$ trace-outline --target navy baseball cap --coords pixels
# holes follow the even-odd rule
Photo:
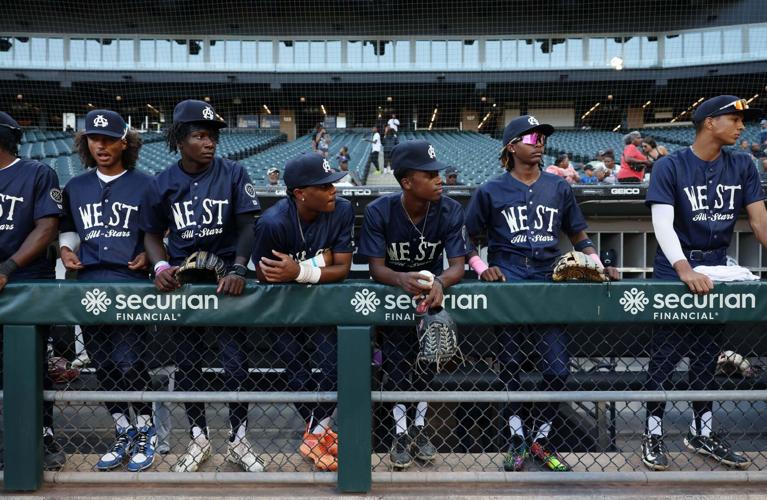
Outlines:
[[[530,131],[537,130],[539,131],[548,137],[554,133],[554,127],[548,124],[541,124],[534,116],[528,115],[523,115],[513,119],[506,126],[503,133],[502,148],[505,148],[511,140],[521,137]]]
[[[761,110],[750,108],[745,100],[732,95],[723,95],[708,99],[698,106],[693,115],[692,119],[695,124],[701,123],[706,118],[719,116],[734,113],[743,113],[744,120],[747,120],[759,118],[762,114]]]
[[[402,172],[409,170],[432,171],[446,170],[447,166],[437,160],[435,149],[428,141],[422,140],[413,140],[411,141],[405,141],[395,146],[392,152],[391,163],[395,173]]]
[[[459,172],[455,167],[448,167],[445,173],[446,176],[450,176],[453,175],[457,176]]]
[[[328,161],[322,155],[315,153],[302,153],[302,154],[287,161],[284,170],[283,178],[287,189],[291,189],[309,186],[322,185],[336,182],[346,176],[348,172],[338,172],[333,169]]]
[[[120,139],[124,138],[128,130],[128,126],[119,114],[110,110],[99,109],[90,111],[85,118],[85,135],[101,135]]]
[[[203,101],[195,100],[186,100],[177,104],[174,109],[173,118],[173,123],[206,123],[218,128],[223,128],[227,127],[226,123],[220,118],[211,105]]]
[[[4,112],[0,111],[0,127],[11,131],[13,135],[17,142],[21,140],[22,134],[22,130],[20,125],[8,114]]]

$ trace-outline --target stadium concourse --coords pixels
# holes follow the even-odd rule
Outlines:
[[[417,131],[406,130],[399,133],[399,141],[425,139],[434,145],[440,161],[458,170],[460,183],[467,186],[476,186],[501,172],[498,157],[500,141],[486,134],[453,130]],[[221,136],[218,152],[222,157],[236,160],[245,167],[256,185],[266,185],[266,171],[274,166],[281,170],[287,160],[298,154],[311,151],[312,134],[307,134],[287,143],[285,135],[275,130],[227,129]],[[564,129],[558,131],[548,140],[543,161],[544,168],[553,165],[557,155],[568,154],[578,172],[582,172],[583,164],[596,159],[598,151],[613,150],[619,163],[623,146],[623,133],[593,130]],[[47,164],[57,172],[63,187],[69,179],[85,171],[73,148],[73,134],[61,131],[30,129],[25,132],[19,152],[20,157],[39,160]],[[350,159],[349,170],[356,173],[360,179],[369,179],[369,158],[371,147],[369,142],[370,132],[339,129],[331,131],[332,140],[327,157],[334,168],[338,168],[338,153],[342,147],[348,148]],[[144,144],[139,157],[138,168],[152,175],[160,172],[179,157],[168,151],[163,135],[156,132],[143,132],[141,136]],[[664,146],[671,152],[690,144],[694,136],[694,129],[690,126],[639,129],[643,136],[655,137],[658,145]],[[751,143],[758,143],[759,125],[750,124],[740,138]],[[386,183],[395,184],[393,176],[386,176]]]

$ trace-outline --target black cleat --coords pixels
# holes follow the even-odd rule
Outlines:
[[[664,443],[662,435],[644,435],[642,439],[642,461],[650,470],[665,470],[669,468],[668,451]]]
[[[684,441],[686,446],[697,453],[708,456],[728,466],[738,468],[745,469],[751,465],[751,461],[748,457],[741,453],[733,451],[731,445],[718,433],[712,432],[710,436],[696,436],[689,432]]]
[[[412,441],[412,452],[417,459],[424,461],[431,461],[436,457],[437,453],[436,447],[432,443],[430,440],[430,431],[424,426],[414,426],[410,428],[410,434]]]
[[[407,469],[412,463],[412,457],[410,453],[411,443],[411,439],[408,433],[406,432],[395,435],[389,455],[391,464],[394,469]]]

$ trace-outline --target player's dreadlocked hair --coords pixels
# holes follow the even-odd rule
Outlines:
[[[514,153],[510,152],[507,146],[503,148],[500,154],[499,159],[503,168],[508,172],[512,171],[514,167]],[[539,163],[539,167],[542,171],[543,166]],[[513,139],[510,143],[515,142]]]
[[[129,129],[126,135],[127,147],[122,153],[121,157],[123,169],[130,170],[135,168],[138,159],[139,153],[143,143],[141,138],[138,133],[133,129]],[[98,164],[91,154],[88,146],[87,137],[83,132],[78,132],[75,137],[74,142],[75,150],[79,156],[82,163],[86,168],[95,168]]]
[[[176,153],[178,150],[178,144],[184,141],[187,136],[191,133],[198,130],[204,130],[208,132],[213,140],[218,143],[220,135],[220,132],[218,128],[207,126],[202,123],[174,123],[167,129],[165,137],[168,148],[171,153]]]

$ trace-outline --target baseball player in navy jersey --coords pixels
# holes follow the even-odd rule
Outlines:
[[[18,146],[22,137],[22,129],[10,115],[0,111],[0,292],[9,281],[43,279],[55,279],[54,264],[45,257],[47,246],[56,239],[62,207],[62,197],[57,176],[51,168],[40,162],[18,158]],[[43,402],[44,465],[48,469],[59,469],[64,465],[65,455],[53,436],[53,402]],[[44,388],[50,390],[54,385],[48,374],[45,360],[41,359]]]
[[[466,225],[469,236],[474,242],[483,232],[487,234],[489,268],[474,251],[468,261],[483,281],[550,280],[553,265],[561,253],[558,246],[560,232],[564,232],[576,249],[599,261],[595,248],[585,231],[587,226],[571,188],[561,177],[541,171],[540,165],[546,140],[555,131],[551,125],[539,123],[536,117],[525,115],[512,120],[504,129],[501,161],[507,172],[489,180],[477,189],[471,199],[466,216]],[[525,356],[522,346],[526,339],[535,346],[541,359],[541,369],[550,390],[563,390],[569,374],[568,337],[562,325],[504,327],[499,333],[501,374],[509,391],[519,391],[518,373]],[[530,452],[552,471],[568,471],[569,467],[552,448],[548,438],[557,409],[557,404],[536,405],[536,420],[540,423],[529,447],[524,435],[523,423],[519,414],[522,405],[512,404],[505,410],[511,433],[510,446],[504,461],[506,471],[521,471]],[[609,275],[616,280],[618,275],[614,268],[607,268]]]
[[[437,160],[434,147],[425,140],[401,142],[392,151],[392,167],[403,192],[380,197],[366,207],[360,240],[359,252],[369,258],[370,274],[378,282],[399,287],[415,297],[424,296],[419,305],[419,309],[442,305],[445,289],[463,279],[467,249],[463,230],[464,220],[462,205],[450,198],[442,195],[442,180],[438,172],[447,167]],[[418,347],[413,328],[381,328],[385,390],[426,390],[428,385],[425,375],[416,372],[414,368]],[[428,407],[427,402],[418,402],[413,426],[408,429],[406,405],[394,404],[393,411],[395,433],[390,453],[390,460],[393,468],[404,469],[411,465],[413,456],[421,460],[432,460],[437,453],[425,424]],[[420,271],[429,271],[434,277],[431,283]],[[448,258],[448,269],[443,269],[443,253]]]
[[[744,128],[744,120],[758,117],[761,113],[736,96],[725,95],[712,98],[699,105],[692,116],[696,131],[694,144],[662,158],[655,163],[645,203],[651,207],[653,226],[659,246],[654,263],[654,278],[666,280],[681,280],[695,294],[707,294],[715,287],[709,276],[693,271],[696,266],[726,265],[726,254],[738,215],[745,207],[754,236],[767,248],[767,213],[759,175],[748,154],[730,151],[722,147],[735,144]],[[651,390],[669,389],[669,378],[677,364],[687,353],[690,357],[689,380],[691,390],[711,390],[715,388],[714,374],[720,349],[721,325],[682,326],[675,328],[658,325],[654,330],[647,388]],[[746,468],[752,463],[747,457],[734,451],[723,435],[712,431],[712,402],[693,402],[694,417],[684,443],[688,448],[732,467]],[[668,468],[667,450],[663,441],[662,420],[666,403],[647,403],[646,433],[642,448],[643,461],[650,469],[661,470]]]
[[[83,164],[89,171],[72,179],[64,188],[64,210],[59,241],[62,262],[69,271],[77,271],[78,280],[115,282],[130,281],[147,281],[148,265],[143,243],[144,236],[139,227],[139,213],[144,192],[151,182],[151,177],[134,169],[142,143],[137,132],[130,129],[120,115],[110,110],[93,110],[85,116],[85,131],[75,137],[75,146]],[[93,362],[101,391],[145,391],[149,381],[146,361],[146,327],[134,325],[116,326],[82,326],[85,341]],[[147,469],[154,461],[157,436],[152,420],[151,403],[133,403],[137,424],[130,424],[129,402],[110,402],[105,405],[115,421],[115,443],[96,465],[99,470],[108,470],[119,467],[129,455],[128,471],[136,472]]]
[[[335,172],[325,158],[315,153],[305,153],[288,161],[283,172],[288,195],[262,214],[255,227],[255,241],[252,257],[260,281],[272,283],[329,283],[342,281],[347,277],[352,263],[354,214],[351,204],[348,200],[336,196],[334,183],[344,176],[346,172]],[[286,365],[289,389],[303,391],[336,391],[336,341],[334,328],[320,328],[311,334],[287,330],[281,331],[276,346],[281,360]],[[332,404],[302,404],[296,405],[307,426],[298,452],[313,461],[318,470],[337,470],[337,435],[331,428]],[[313,360],[306,348],[312,348],[319,359]],[[311,373],[314,366],[320,367],[319,373]]]
[[[170,152],[179,151],[181,158],[155,177],[146,192],[140,216],[140,227],[145,233],[146,252],[154,267],[156,288],[162,292],[172,291],[181,286],[175,276],[179,265],[187,256],[199,250],[215,253],[228,265],[228,274],[218,282],[217,292],[235,296],[243,293],[248,262],[253,241],[253,217],[259,207],[254,188],[245,170],[238,163],[215,156],[220,129],[226,126],[209,103],[188,99],[176,105],[173,115],[173,124],[166,134]],[[238,330],[230,328],[180,328],[175,331],[176,343],[176,386],[185,391],[206,389],[202,369],[207,333],[217,338],[219,357],[224,369],[226,391],[237,391],[248,376],[247,359]],[[185,453],[173,467],[174,471],[196,471],[211,452],[203,403],[187,403],[186,407],[192,439]],[[252,472],[263,471],[263,461],[252,452],[246,436],[248,407],[247,403],[229,403],[231,431],[227,459]],[[163,244],[163,236],[167,230],[167,259]]]

